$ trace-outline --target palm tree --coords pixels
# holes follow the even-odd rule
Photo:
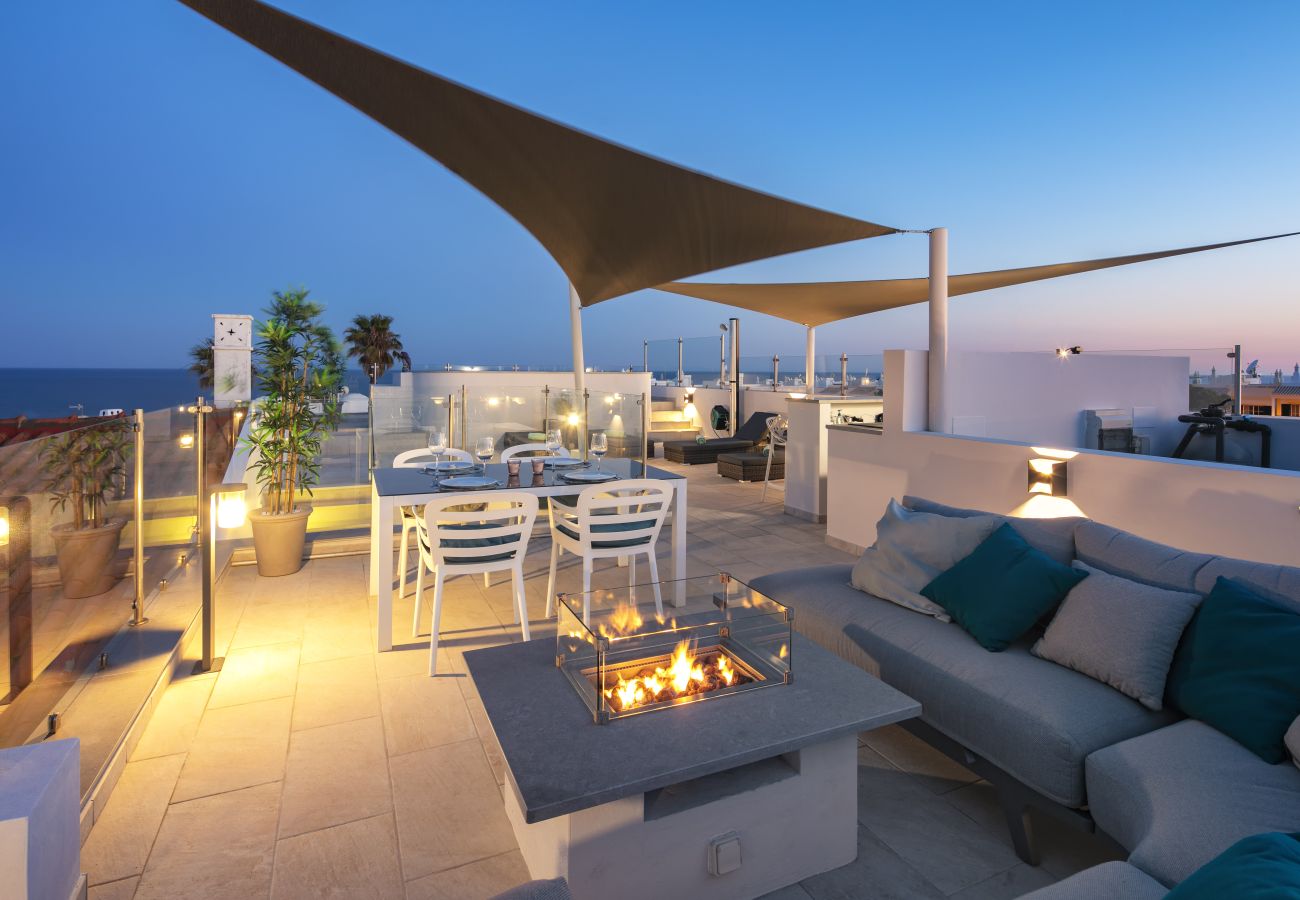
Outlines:
[[[190,348],[189,355],[192,361],[188,368],[189,372],[197,377],[200,389],[211,389],[214,384],[214,339],[209,336],[205,341]]]
[[[344,333],[344,339],[348,347],[347,355],[358,359],[369,376],[372,385],[402,356],[403,346],[399,335],[391,330],[393,316],[377,314],[368,316],[358,314]]]

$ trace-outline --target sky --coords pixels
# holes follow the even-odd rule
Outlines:
[[[598,135],[741,184],[856,217],[904,228],[948,227],[952,273],[1108,256],[1300,230],[1300,5],[1293,2],[1013,3],[451,3],[423,0],[278,0],[281,8],[442,75]],[[523,228],[441,166],[323,90],[172,0],[50,0],[0,6],[0,298],[7,334],[0,366],[184,366],[188,347],[211,334],[210,313],[260,313],[273,289],[307,285],[340,331],[354,314],[389,313],[416,364],[564,364],[570,359],[566,280],[556,264]],[[952,299],[950,346],[974,350],[1243,348],[1268,371],[1300,361],[1300,237]],[[728,308],[646,290],[584,312],[587,363],[605,368],[640,364],[643,340],[717,335]],[[699,280],[804,281],[923,276],[925,236],[903,234],[801,253],[701,276]],[[819,328],[818,352],[868,353],[926,345],[926,309],[918,305]],[[800,326],[741,311],[744,354],[803,353]]]

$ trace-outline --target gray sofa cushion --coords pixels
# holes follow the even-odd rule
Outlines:
[[[1201,569],[1215,557],[1209,555],[1189,552],[1141,538],[1128,532],[1092,521],[1085,521],[1076,529],[1074,537],[1077,558],[1091,566],[1128,579],[1172,590],[1206,593],[1197,589],[1197,576]]]
[[[946,622],[952,619],[942,607],[919,593],[939,575],[967,556],[1000,525],[996,516],[952,517],[909,510],[891,499],[882,518],[877,523],[877,542],[865,550],[852,570],[850,582],[857,589]]]
[[[1292,759],[1293,763],[1300,769],[1300,717],[1297,717],[1286,733],[1284,740]]]
[[[995,655],[986,651],[961,629],[854,590],[848,583],[850,567],[841,565],[788,571],[755,578],[752,587],[793,608],[795,627],[803,634],[922,703],[924,721],[1054,801],[1078,808],[1085,803],[1082,760],[1092,751],[1163,726],[1176,718],[1172,712],[1155,713],[1099,681],[1031,655],[1023,642]]]
[[[903,505],[912,510],[953,517],[968,517],[994,515],[1002,522],[1008,522],[1026,542],[1058,562],[1069,565],[1075,557],[1074,531],[1078,525],[1089,520],[1081,517],[1039,518],[1026,518],[1004,515],[981,510],[956,508],[920,497],[904,496]]]
[[[572,900],[572,895],[564,878],[555,878],[529,881],[508,890],[495,896],[492,900]]]
[[[1158,900],[1166,895],[1167,888],[1136,867],[1124,861],[1110,861],[1084,870],[1056,883],[1021,896],[1021,900]]]
[[[1300,832],[1300,771],[1289,761],[1272,766],[1227,736],[1196,720],[1187,720],[1095,752],[1085,761],[1090,808],[1098,826],[1131,852],[1130,861],[1167,885],[1174,885],[1243,837],[1266,831]]]
[[[1219,577],[1235,578],[1258,590],[1263,594],[1300,609],[1300,568],[1288,566],[1254,562],[1225,557],[1212,558],[1196,575],[1196,589],[1203,594],[1209,594]]]
[[[1074,567],[1090,574],[1070,591],[1040,640],[1032,647],[1033,654],[1087,675],[1109,685],[1153,710],[1161,710],[1166,680],[1180,638],[1201,600],[1201,595],[1155,587],[1110,574],[1076,560]]]

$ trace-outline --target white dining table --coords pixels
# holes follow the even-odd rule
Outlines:
[[[440,487],[431,474],[418,467],[382,467],[373,469],[371,483],[371,535],[369,593],[378,600],[378,648],[382,652],[393,648],[393,610],[395,579],[394,536],[399,506],[421,506],[436,497],[455,492],[466,504],[491,502],[493,495],[501,490],[524,491],[543,497],[579,494],[587,485],[565,481],[559,471],[547,467],[541,476],[533,476],[529,459],[521,458],[521,475],[515,479],[509,478],[506,464],[488,463],[484,474],[497,480],[502,487],[480,490],[456,490]],[[687,480],[684,476],[628,459],[604,459],[603,468],[617,475],[619,479],[647,478],[672,482],[673,489],[671,533],[672,579],[677,584],[668,597],[671,606],[680,607],[685,604],[687,503]],[[618,481],[610,481],[605,486],[615,486]]]

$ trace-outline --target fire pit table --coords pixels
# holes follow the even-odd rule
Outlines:
[[[707,896],[714,900],[755,897],[853,861],[857,844],[857,734],[920,715],[919,703],[791,631],[791,611],[725,574],[662,584],[663,594],[681,585],[687,605],[657,617],[652,585],[562,596],[557,637],[473,651],[464,657],[508,766],[504,805],[532,878],[567,877],[575,898]]]

